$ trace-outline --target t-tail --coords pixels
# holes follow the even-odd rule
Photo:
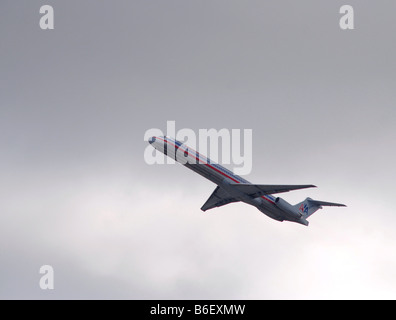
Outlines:
[[[318,210],[323,208],[321,207],[325,206],[331,206],[346,207],[346,205],[338,203],[327,202],[323,201],[314,200],[308,197],[303,201],[299,203],[294,206],[302,216],[305,220]]]

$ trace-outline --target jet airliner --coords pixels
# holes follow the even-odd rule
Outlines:
[[[321,201],[314,200],[308,197],[303,201],[295,205],[291,204],[279,197],[274,196],[273,194],[314,187],[314,185],[279,185],[253,184],[233,173],[219,164],[212,161],[198,152],[190,148],[181,142],[169,137],[163,136],[153,136],[148,139],[151,146],[197,173],[218,185],[211,195],[201,208],[204,211],[231,203],[241,201],[256,207],[256,208],[269,217],[278,221],[289,221],[294,222],[308,226],[307,218],[324,206],[332,206],[345,207],[344,204]]]

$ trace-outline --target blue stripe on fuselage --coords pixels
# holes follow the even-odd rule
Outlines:
[[[159,138],[167,144],[170,143],[176,148],[181,148],[191,156],[196,159],[198,164],[203,164],[207,166],[213,170],[220,173],[224,176],[228,178],[237,183],[250,183],[250,182],[234,174],[229,170],[220,165],[221,164],[214,163],[208,158],[199,154],[199,152],[188,147],[179,141],[172,139],[166,136],[165,139]],[[273,204],[275,199],[272,195],[263,195],[262,198]],[[194,155],[190,152],[191,150],[195,151],[196,155]]]

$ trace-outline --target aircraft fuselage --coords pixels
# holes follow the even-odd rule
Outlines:
[[[308,225],[308,221],[299,213],[293,210],[281,209],[277,204],[281,198],[266,194],[256,198],[244,193],[237,189],[232,187],[233,184],[250,184],[250,182],[239,176],[233,173],[219,164],[215,163],[208,158],[178,141],[168,137],[153,137],[148,141],[153,147],[190,169],[211,181],[226,191],[233,197],[243,202],[255,207],[270,218],[280,221],[286,220]],[[282,199],[283,202],[288,203]],[[293,206],[289,204],[290,208]]]

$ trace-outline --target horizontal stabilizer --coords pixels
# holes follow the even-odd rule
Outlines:
[[[299,213],[306,219],[318,210],[323,208],[321,207],[323,206],[329,206],[346,207],[346,205],[338,203],[327,202],[323,201],[314,200],[308,197],[303,201],[299,203],[294,206]]]
[[[330,202],[320,201],[309,199],[308,200],[309,202],[315,205],[322,206],[331,206],[346,207],[346,205],[345,204],[335,203]]]
[[[242,192],[254,198],[269,194],[273,194],[286,192],[294,190],[304,189],[306,188],[317,187],[313,185],[273,185],[251,184],[246,184],[240,183],[238,184],[232,184],[232,187],[238,189]]]
[[[224,190],[223,188],[217,187],[212,194],[201,208],[202,212],[213,208],[222,206],[230,203],[239,201]]]

